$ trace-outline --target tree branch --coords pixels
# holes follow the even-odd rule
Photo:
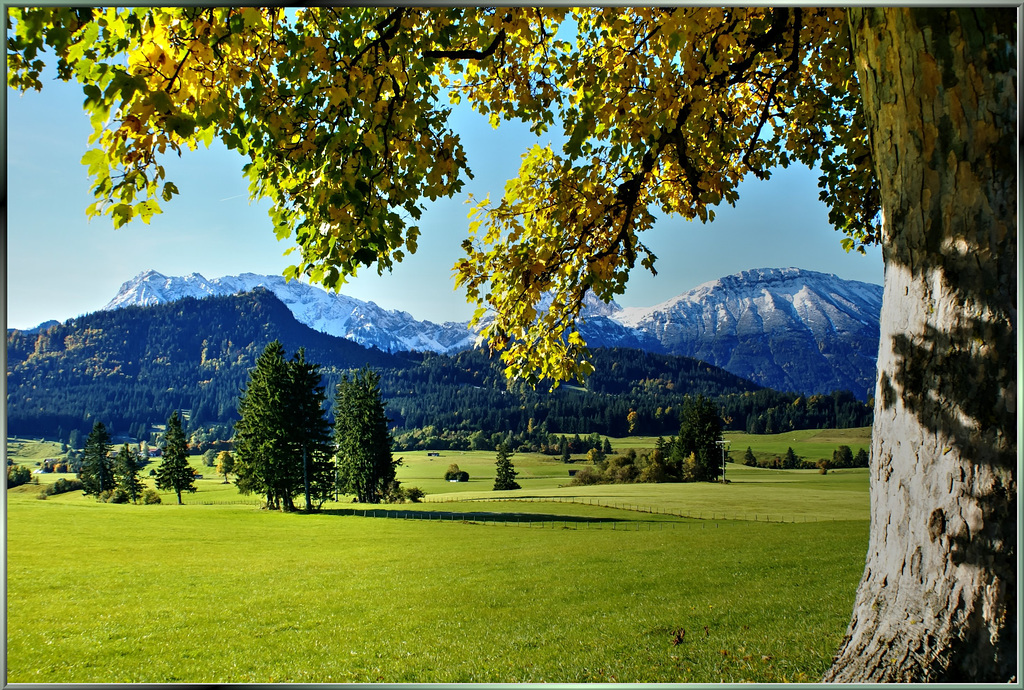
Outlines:
[[[483,51],[472,49],[450,50],[428,50],[423,52],[421,57],[425,59],[433,58],[437,59],[441,58],[459,60],[482,60],[494,54],[500,44],[504,42],[506,35],[504,27],[499,32],[488,47]]]

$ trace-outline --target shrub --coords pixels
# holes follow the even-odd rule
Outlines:
[[[848,468],[854,466],[854,456],[849,446],[845,445],[840,445],[837,450],[833,452],[832,466],[839,468]]]
[[[31,472],[27,467],[21,466],[8,467],[7,478],[7,485],[9,489],[30,482],[32,478]]]
[[[150,505],[161,504],[161,498],[158,493],[158,492],[151,488],[144,489],[142,496],[142,500],[143,504]]]
[[[97,501],[102,502],[109,503],[113,493],[112,490],[107,490],[102,492],[97,495]]]
[[[84,485],[79,479],[66,479],[61,477],[45,491],[50,495],[56,495],[76,490],[84,490]]]
[[[122,487],[118,487],[112,491],[109,501],[111,503],[120,504],[127,503],[131,500],[128,494]]]
[[[389,503],[404,503],[406,496],[406,491],[401,487],[400,482],[396,480],[392,480],[387,486],[383,498],[384,502]]]
[[[469,482],[469,476],[468,472],[460,470],[459,466],[453,462],[449,467],[444,476],[446,481],[450,481],[454,480],[460,482]]]
[[[425,494],[419,487],[410,487],[405,490],[406,497],[410,502],[417,503],[421,501]]]
[[[592,467],[586,466],[579,470],[571,480],[570,485],[577,486],[587,486],[602,483],[603,479],[602,475]]]

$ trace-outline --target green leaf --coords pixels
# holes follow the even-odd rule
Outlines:
[[[131,220],[133,216],[133,210],[131,206],[124,203],[116,205],[111,211],[111,215],[114,223],[115,228],[120,228]]]
[[[110,169],[108,163],[104,150],[97,148],[90,149],[81,157],[81,163],[87,167],[89,176],[97,176]]]
[[[173,195],[179,194],[178,188],[172,182],[168,182],[164,184],[161,196],[166,201],[170,201]]]

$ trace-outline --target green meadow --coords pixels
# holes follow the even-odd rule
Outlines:
[[[569,465],[537,454],[514,455],[522,490],[493,493],[494,453],[442,451],[440,457],[404,452],[398,479],[427,491],[426,503],[367,507],[343,498],[316,515],[260,511],[257,498],[241,496],[208,468],[182,507],[165,491],[159,506],[101,504],[77,491],[38,500],[39,485],[16,487],[7,494],[7,682],[744,682],[817,681],[845,633],[867,546],[867,470],[813,471],[728,467],[729,484],[567,486]],[[14,460],[30,465],[52,455],[29,441],[18,447]],[[451,462],[470,473],[469,483],[449,484],[442,476]],[[611,439],[616,451],[644,447],[641,439]],[[63,475],[37,475],[44,486]]]

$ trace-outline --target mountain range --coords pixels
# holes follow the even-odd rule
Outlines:
[[[798,268],[762,268],[713,280],[660,304],[649,307],[622,307],[614,302],[605,304],[592,297],[582,313],[581,333],[591,347],[621,347],[696,358],[769,388],[815,394],[847,389],[863,401],[872,394],[874,384],[882,290],[880,286]],[[452,321],[440,324],[418,320],[406,311],[387,310],[375,304],[281,277],[246,273],[209,280],[197,273],[174,278],[148,270],[125,282],[104,310],[169,303],[185,298],[235,294],[261,287],[275,294],[299,321],[313,329],[387,352],[410,351],[450,354],[474,348],[481,338],[466,322]]]
[[[401,433],[401,447],[465,448],[472,440],[515,432],[521,442],[550,443],[549,433],[578,433],[671,435],[678,431],[680,407],[687,395],[703,394],[716,402],[728,428],[766,434],[792,429],[861,426],[870,423],[871,409],[846,392],[810,397],[768,389],[697,359],[621,348],[598,348],[592,353],[596,372],[581,386],[565,385],[552,392],[507,383],[499,359],[480,347],[451,354],[404,351],[389,353],[315,330],[301,322],[273,292],[256,286],[251,292],[202,298],[182,297],[171,302],[98,311],[32,332],[13,330],[7,333],[7,420],[9,433],[71,441],[72,431],[81,441],[98,419],[119,434],[144,439],[175,410],[180,410],[194,447],[230,440],[237,415],[237,400],[259,355],[270,341],[279,340],[289,355],[303,347],[308,361],[319,363],[326,394],[331,398],[340,378],[367,364],[381,373],[382,392],[393,427]]]

